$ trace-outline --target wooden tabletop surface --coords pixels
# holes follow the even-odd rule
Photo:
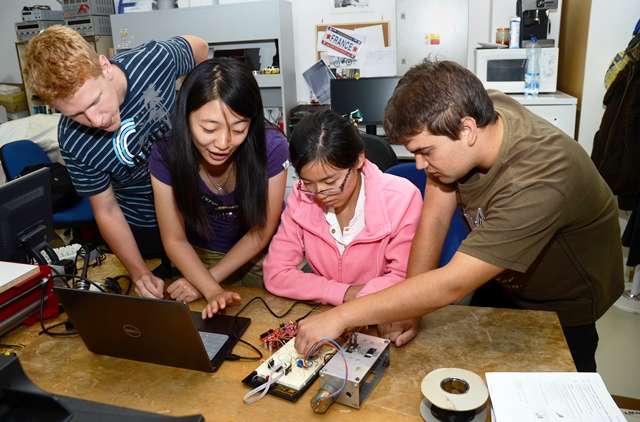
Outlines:
[[[200,413],[209,421],[305,420],[315,418],[367,421],[421,420],[419,406],[422,399],[420,384],[427,373],[442,367],[467,369],[484,378],[485,371],[576,371],[556,314],[551,312],[497,309],[460,306],[449,306],[423,317],[420,331],[415,339],[401,349],[391,345],[391,365],[360,410],[336,403],[323,415],[315,415],[311,409],[310,401],[319,388],[319,380],[295,403],[270,395],[251,405],[244,404],[243,397],[251,389],[240,382],[260,365],[257,361],[226,361],[216,373],[206,373],[96,355],[88,351],[78,336],[58,337],[39,335],[40,327],[21,327],[3,336],[2,343],[23,343],[25,348],[16,351],[25,372],[36,385],[52,393],[168,415],[181,416]],[[298,306],[286,318],[279,320],[270,314],[263,304],[255,302],[240,314],[253,320],[242,338],[260,348],[259,335],[283,322],[294,320],[308,312],[308,306]],[[236,287],[230,287],[242,295],[242,302],[227,309],[227,314],[233,315],[253,297],[261,296],[278,315],[286,311],[293,301],[273,296],[264,290]],[[91,274],[95,281],[102,281],[104,276],[119,276],[121,268],[112,263],[92,270]],[[256,355],[248,346],[237,344],[233,353],[244,356]],[[201,300],[191,304],[192,310],[201,310],[206,304]],[[63,313],[57,321],[67,319]],[[266,358],[269,350],[261,349]],[[48,319],[46,326],[56,322]]]

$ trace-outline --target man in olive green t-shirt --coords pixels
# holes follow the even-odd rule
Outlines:
[[[416,156],[416,166],[428,174],[421,222],[414,238],[405,281],[381,292],[366,296],[300,322],[295,348],[302,353],[321,338],[339,336],[346,328],[379,323],[379,334],[390,339],[400,346],[415,336],[421,315],[458,301],[493,278],[519,308],[557,312],[578,371],[596,371],[595,352],[598,340],[595,322],[624,291],[623,266],[617,206],[613,195],[586,153],[577,142],[550,123],[527,110],[516,101],[497,91],[487,92],[472,73],[455,62],[426,60],[408,71],[398,85],[385,111],[385,130],[392,141],[401,143]],[[448,265],[435,270],[452,215],[457,209],[463,214],[471,230]]]

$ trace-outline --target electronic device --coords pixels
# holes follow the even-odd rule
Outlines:
[[[320,349],[318,353],[311,357],[311,360],[306,367],[299,366],[299,362],[304,359],[304,356],[298,354],[295,349],[295,338],[290,340],[274,354],[268,358],[254,371],[241,381],[246,385],[257,388],[263,386],[268,389],[268,393],[294,402],[298,400],[303,393],[311,386],[318,376],[318,372],[325,364],[325,360],[329,359],[334,351],[336,350],[326,346]],[[267,383],[274,369],[283,373],[275,383]]]
[[[186,303],[172,300],[162,300],[58,287],[54,287],[54,292],[86,346],[93,353],[115,357],[208,372],[215,372],[251,322],[249,318],[229,316],[218,314],[203,321],[200,312],[191,312]],[[226,339],[212,358],[209,357],[199,331],[226,335]]]
[[[15,28],[18,42],[22,42],[30,40],[44,30],[51,26],[59,24],[64,24],[63,20],[58,21],[44,20],[34,20],[30,21],[19,22],[15,23]]]
[[[366,125],[366,133],[376,135],[377,125],[381,125],[383,122],[385,108],[400,78],[399,76],[393,76],[389,77],[377,77],[353,79],[330,79],[331,105],[331,109],[341,115],[347,115],[356,110],[360,110],[362,117],[361,123]]]
[[[342,347],[346,358],[346,368],[348,368],[348,376],[345,384],[345,360],[335,356],[320,371],[320,389],[312,400],[312,404],[321,400],[321,404],[314,407],[315,413],[323,413],[334,401],[357,409],[361,407],[390,365],[390,341],[388,340],[360,333],[353,333]],[[333,393],[340,390],[343,385],[345,386],[336,397],[328,397]]]
[[[23,21],[43,20],[54,21],[63,21],[63,12],[58,10],[42,9],[32,9],[30,10],[22,10],[21,14]]]
[[[37,420],[56,421],[85,421],[90,420],[94,422],[146,421],[150,422],[159,421],[204,422],[204,417],[200,415],[177,417],[127,408],[64,396],[51,394],[39,388],[28,378],[20,364],[18,357],[13,354],[0,355],[0,406],[2,410],[3,420],[14,420],[33,421]]]
[[[516,14],[521,18],[520,39],[520,46],[524,48],[527,44],[523,42],[535,36],[542,47],[553,47],[555,42],[553,39],[546,42],[550,29],[549,13],[550,9],[558,9],[558,0],[516,0]]]
[[[114,2],[111,0],[63,0],[63,12],[65,17],[69,17],[83,15],[101,15],[106,16],[116,14]]]
[[[75,30],[83,36],[94,36],[111,35],[111,25],[109,16],[81,15],[82,16],[65,17],[64,21],[66,25]]]
[[[52,277],[52,271],[50,267],[43,265],[37,267],[38,272],[16,285],[0,293],[0,337],[22,323],[31,325],[39,321],[40,317],[40,308],[42,304],[43,309],[42,318],[57,317],[59,312],[58,303],[55,296],[52,291],[53,283],[50,282]]]
[[[0,261],[6,261],[24,263],[31,263],[32,259],[41,264],[47,264],[40,251],[45,250],[55,263],[57,258],[48,244],[53,241],[53,219],[50,174],[48,167],[33,172],[0,186]]]
[[[524,93],[524,71],[526,63],[526,48],[516,49],[475,49],[475,74],[482,82],[486,89],[495,89],[507,93]],[[557,88],[559,48],[542,48],[540,58],[540,92],[556,92]]]

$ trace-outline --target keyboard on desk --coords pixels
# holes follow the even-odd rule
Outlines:
[[[53,248],[53,250],[56,254],[60,260],[68,259],[71,260],[76,260],[78,250],[83,246],[80,244],[76,243],[74,244],[68,245],[56,248]],[[51,264],[51,260],[48,254],[41,252],[48,264]]]
[[[223,346],[229,337],[228,335],[224,334],[215,333],[199,331],[199,333],[206,351],[210,360],[213,359]]]

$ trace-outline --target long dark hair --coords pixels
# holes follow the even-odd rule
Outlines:
[[[215,58],[204,61],[189,73],[181,87],[172,117],[172,134],[167,146],[160,149],[164,161],[170,172],[177,206],[188,226],[204,238],[212,238],[213,232],[207,211],[207,205],[203,204],[198,186],[199,177],[198,173],[201,157],[194,145],[189,127],[189,115],[212,100],[220,100],[236,114],[251,119],[247,137],[234,153],[233,159],[236,165],[236,177],[235,202],[239,208],[236,222],[239,226],[249,228],[256,226],[261,228],[266,225],[268,208],[268,163],[265,136],[265,126],[263,106],[258,85],[249,68],[237,59],[229,58]]]
[[[349,168],[355,165],[359,155],[364,149],[364,142],[360,136],[357,129],[345,118],[330,110],[313,113],[306,116],[297,124],[290,137],[289,148],[291,161],[298,175],[304,166],[311,162],[317,162],[341,169]]]

